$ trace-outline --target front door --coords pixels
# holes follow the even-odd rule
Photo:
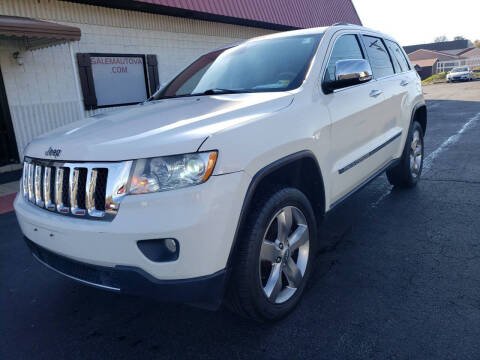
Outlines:
[[[11,119],[7,98],[2,75],[1,70],[0,71],[0,166],[12,163],[18,162],[19,160],[16,142]]]
[[[372,80],[366,83],[336,90],[330,94],[326,95],[326,103],[332,120],[331,127],[331,159],[330,178],[332,182],[331,191],[331,198],[334,203],[353,190],[376,171],[382,163],[374,151],[379,146],[383,139],[378,133],[381,128],[388,110],[385,106],[385,99],[381,85],[378,81]],[[324,77],[326,81],[331,81],[334,77],[335,65],[337,61],[347,59],[367,59],[359,41],[358,35],[346,33],[337,37],[334,41]]]

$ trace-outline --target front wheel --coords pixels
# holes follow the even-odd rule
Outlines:
[[[387,177],[391,185],[401,187],[414,187],[419,182],[423,166],[424,149],[423,142],[423,130],[420,124],[416,121],[414,121],[410,129],[400,161],[396,166],[388,170],[387,171]]]
[[[241,232],[239,247],[235,253],[235,260],[227,296],[227,304],[233,311],[258,321],[278,320],[287,314],[298,304],[311,271],[311,265],[315,250],[316,223],[312,207],[307,197],[300,191],[294,188],[276,187],[274,191],[270,191],[259,197],[255,203],[244,227]]]

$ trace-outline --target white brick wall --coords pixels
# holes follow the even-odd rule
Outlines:
[[[74,53],[83,52],[157,54],[160,82],[164,83],[200,55],[212,49],[241,40],[270,33],[268,30],[218,23],[84,5],[53,0],[0,0],[0,14],[6,15],[31,17],[78,27],[83,31],[81,41],[72,43]],[[24,52],[24,66],[19,66],[11,55],[22,44],[18,42],[2,42],[0,46],[0,66],[4,79],[18,147],[22,157],[24,148],[31,139],[55,128],[79,119],[95,112],[80,113],[78,96],[75,87],[74,70],[68,44],[60,45],[38,50]]]

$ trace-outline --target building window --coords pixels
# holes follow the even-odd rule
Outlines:
[[[80,79],[84,100],[85,109],[91,109],[136,104],[144,101],[156,91],[159,87],[158,70],[156,55],[131,54],[78,53],[77,58],[79,69]]]

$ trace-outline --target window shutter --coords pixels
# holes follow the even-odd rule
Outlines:
[[[147,68],[149,84],[150,96],[153,95],[160,86],[158,71],[158,67],[157,56],[155,55],[147,55]]]
[[[91,64],[90,59],[90,54],[86,53],[77,53],[77,61],[79,69],[79,74],[82,90],[85,108],[89,110],[97,107],[97,101],[94,84]]]

